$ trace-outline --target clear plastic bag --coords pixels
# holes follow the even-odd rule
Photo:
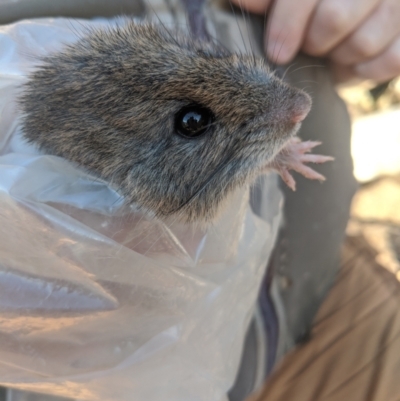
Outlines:
[[[119,195],[105,183],[58,157],[42,154],[22,140],[18,122],[20,116],[15,101],[22,84],[35,63],[34,55],[42,55],[78,38],[75,29],[82,30],[82,24],[105,24],[105,21],[88,22],[59,19],[39,19],[0,27],[0,383],[6,386],[85,400],[140,401],[221,401],[232,384],[238,368],[244,336],[253,311],[259,287],[275,238],[280,218],[281,198],[277,190],[275,176],[267,176],[260,180],[251,207],[248,190],[237,191],[220,219],[206,230],[177,224],[169,225],[145,216],[124,205]]]

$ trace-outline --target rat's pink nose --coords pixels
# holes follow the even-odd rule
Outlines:
[[[307,109],[309,110],[300,111],[302,112],[297,112],[292,115],[291,120],[294,123],[299,123],[303,121],[306,117],[308,114],[310,110],[310,108]]]
[[[299,123],[303,121],[306,117],[310,111],[311,107],[311,101],[308,95],[302,95],[300,99],[297,100],[292,108],[290,118],[293,123]]]

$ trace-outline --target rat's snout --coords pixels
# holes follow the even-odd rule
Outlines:
[[[298,89],[286,86],[284,91],[281,92],[279,101],[276,102],[269,112],[269,118],[277,124],[281,124],[289,129],[293,126],[296,126],[304,120],[310,111],[312,103],[311,98],[308,94]]]
[[[312,102],[310,96],[303,92],[299,92],[294,98],[288,114],[291,122],[295,124],[303,121],[306,117],[310,111]]]

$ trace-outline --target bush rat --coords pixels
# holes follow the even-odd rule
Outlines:
[[[238,187],[251,183],[256,176],[269,167],[277,170],[290,187],[294,188],[294,181],[287,170],[295,169],[309,178],[324,179],[302,162],[326,162],[330,157],[305,154],[318,143],[312,142],[301,143],[295,135],[311,107],[310,97],[302,91],[289,86],[273,74],[263,60],[247,55],[231,54],[215,43],[197,40],[177,31],[170,31],[159,25],[146,22],[129,21],[123,25],[90,31],[75,43],[52,55],[43,58],[25,86],[19,102],[23,112],[23,131],[25,138],[47,153],[63,157],[75,163],[108,182],[119,191],[126,201],[163,218],[174,217],[186,222],[210,222],[216,217],[229,193]]]

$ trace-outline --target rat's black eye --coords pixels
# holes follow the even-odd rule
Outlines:
[[[183,108],[176,114],[175,121],[175,129],[178,134],[186,138],[193,138],[198,137],[206,133],[210,127],[214,117],[212,112],[208,109],[199,105],[191,105]]]

